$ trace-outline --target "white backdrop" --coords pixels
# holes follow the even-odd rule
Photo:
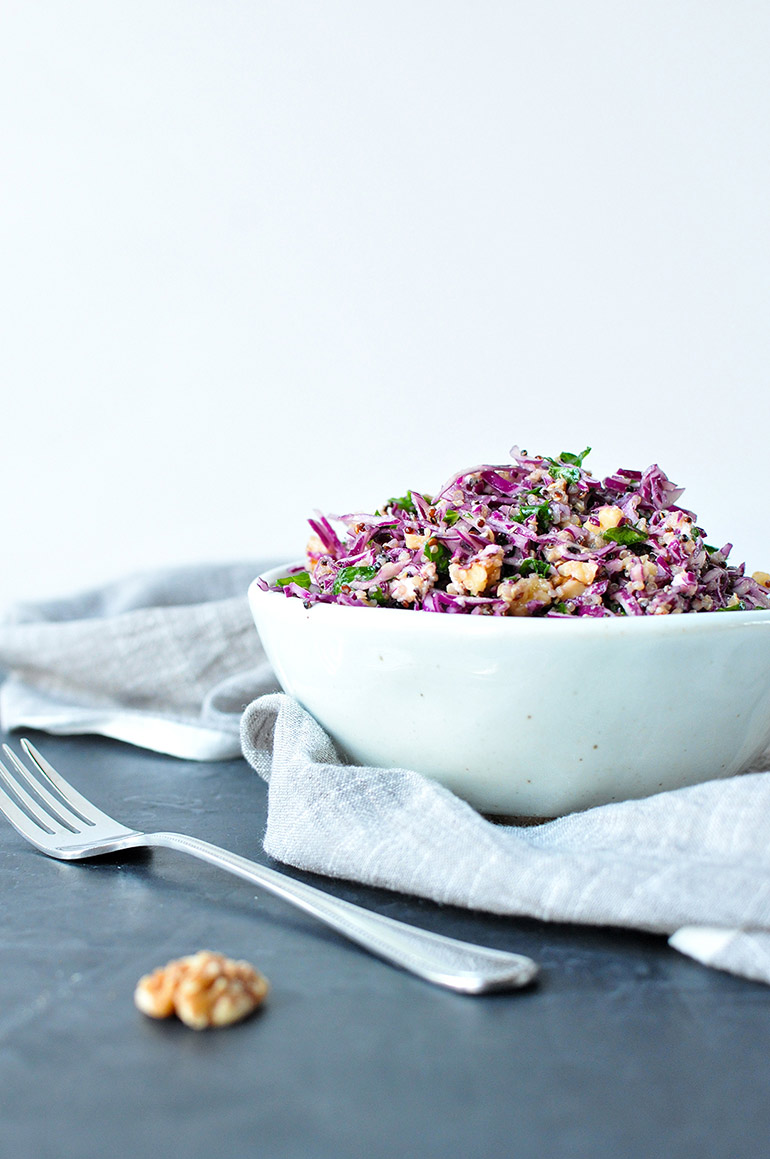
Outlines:
[[[659,462],[680,485],[713,540],[733,539],[736,558],[770,571],[767,449],[770,349],[770,6],[751,0],[506,0],[109,0],[4,0],[0,33],[1,294],[0,378],[4,417],[0,473],[3,557],[0,602],[63,593],[154,565],[301,554],[311,510],[368,509],[408,487],[431,490],[456,468],[505,459],[513,442],[547,454],[591,444],[595,472]]]

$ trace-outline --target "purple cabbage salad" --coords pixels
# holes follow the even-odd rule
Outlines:
[[[306,568],[281,577],[272,589],[310,605],[324,603],[420,610],[438,613],[507,616],[588,617],[659,615],[693,612],[751,610],[770,607],[770,574],[744,575],[744,565],[729,565],[730,544],[717,548],[707,543],[695,514],[677,505],[682,493],[655,464],[643,471],[622,469],[601,481],[582,465],[591,448],[553,458],[530,455],[514,446],[508,466],[480,466],[453,476],[433,497],[413,491],[389,500],[376,513],[311,518]]]

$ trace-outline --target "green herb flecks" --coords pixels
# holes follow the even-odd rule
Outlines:
[[[591,451],[591,447],[587,446],[583,451],[578,454],[567,452],[562,452],[559,457],[560,462],[571,464],[580,467],[581,467],[584,460]]]
[[[443,516],[443,520],[447,527],[453,527],[460,517],[460,513],[456,510],[452,508],[448,508]]]
[[[548,576],[551,571],[551,566],[548,562],[529,557],[521,561],[517,566],[519,575],[525,577],[535,573],[541,576]]]
[[[639,554],[653,550],[651,545],[647,540],[646,532],[629,525],[609,528],[601,533],[605,541],[617,543],[627,547]]]
[[[515,512],[511,511],[511,518],[518,522],[523,522],[532,516],[536,517],[537,530],[539,534],[544,534],[550,528],[552,521],[549,502],[545,502],[541,504],[521,504]]]
[[[554,479],[561,478],[571,483],[575,483],[579,481],[583,461],[591,450],[590,446],[579,453],[575,453],[564,451],[559,455],[558,459],[548,459],[550,466],[550,473]]]
[[[417,510],[412,497],[412,491],[408,490],[404,496],[400,497],[392,497],[385,502],[385,509],[398,508],[412,514],[416,514]]]
[[[310,575],[306,570],[298,573],[281,578],[276,581],[276,585],[280,587],[285,587],[291,584],[295,584],[305,589],[309,589],[312,583]]]
[[[423,546],[423,553],[426,559],[434,564],[439,572],[447,571],[450,559],[450,553],[446,546],[434,540],[429,541]]]
[[[341,569],[334,582],[332,590],[334,594],[340,594],[345,587],[350,587],[351,584],[357,581],[365,581],[373,579],[377,574],[379,570],[376,566],[362,565],[360,566],[349,566]]]

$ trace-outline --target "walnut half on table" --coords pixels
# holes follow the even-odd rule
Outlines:
[[[185,1024],[195,1029],[225,1026],[244,1019],[261,1005],[269,989],[269,981],[247,962],[232,960],[219,953],[205,950],[173,961],[140,978],[134,993],[134,1001],[140,1011],[153,1018],[165,1018],[175,1013]]]

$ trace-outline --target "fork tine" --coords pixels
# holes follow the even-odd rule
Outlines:
[[[21,835],[36,844],[43,831],[53,836],[53,831],[47,825],[44,830],[24,812],[19,807],[16,801],[12,799],[0,783],[0,810]],[[0,779],[2,775],[0,770]]]
[[[84,818],[75,810],[68,807],[59,796],[52,795],[48,790],[44,782],[37,778],[19,759],[10,747],[4,743],[3,750],[15,770],[34,791],[35,797],[31,799],[34,804],[39,799],[55,820],[59,821],[68,828],[78,832],[85,826],[93,827],[93,823]],[[13,785],[14,791],[20,793],[24,791],[16,779],[17,783]],[[25,805],[30,804],[25,800]]]
[[[42,809],[40,805],[26,790],[13,775],[4,763],[0,760],[0,777],[9,787],[24,807],[24,810],[20,809],[13,799],[0,787],[6,805],[10,804],[16,820],[13,822],[18,829],[20,817],[26,821],[27,830],[36,828],[45,830],[49,834],[73,833],[73,826],[66,822],[61,815],[54,815]],[[7,752],[13,757],[13,753],[4,746]],[[14,764],[19,765],[15,759]]]
[[[99,809],[91,802],[80,794],[63,776],[56,771],[50,763],[27,738],[21,738],[20,743],[25,752],[32,761],[45,781],[49,782],[59,795],[82,820],[92,825],[102,822],[114,823],[114,819]]]

